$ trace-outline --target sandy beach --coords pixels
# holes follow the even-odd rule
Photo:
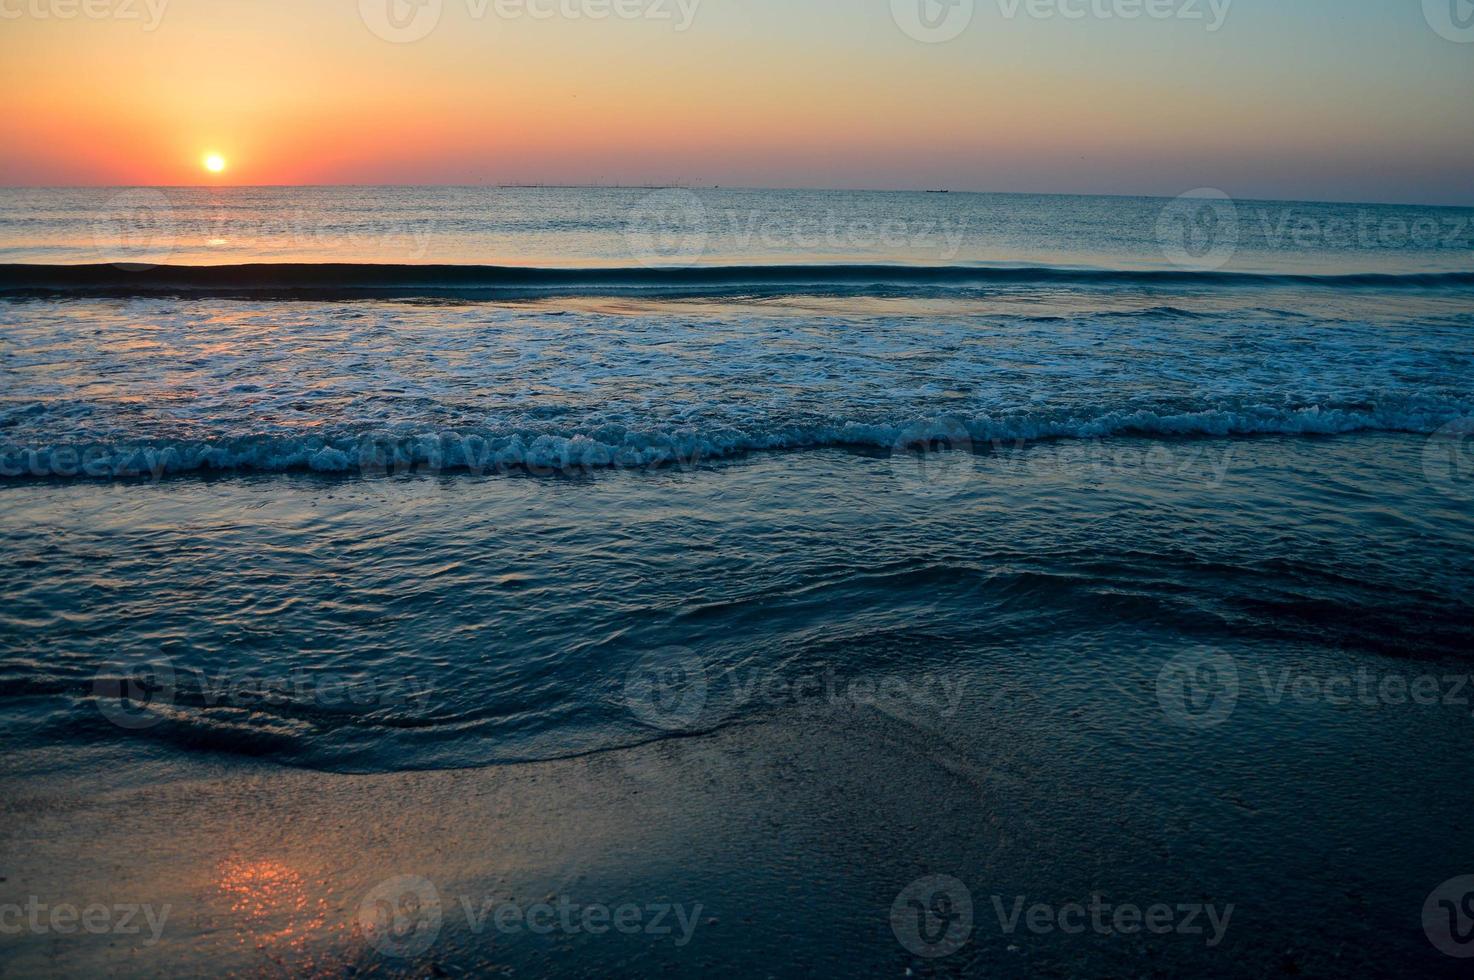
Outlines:
[[[1404,798],[1405,816],[1456,827],[1470,803],[1454,754],[1392,752],[1406,768],[1378,771],[1387,794],[1325,773],[1341,795],[1259,784],[1254,755],[1213,758],[1202,744],[1182,743],[1175,779],[1146,780],[1128,770],[1134,747],[1085,737],[1072,747],[1043,730],[929,732],[867,708],[775,717],[709,734],[561,761],[458,771],[357,776],[318,774],[234,761],[140,765],[95,754],[86,761],[104,787],[44,773],[61,759],[12,756],[0,828],[0,906],[36,904],[43,924],[60,907],[64,926],[5,936],[5,971],[17,975],[439,975],[720,976],[1092,975],[1153,976],[1379,975],[1393,962],[1428,976],[1458,976],[1457,963],[1429,946],[1418,917],[1428,886],[1467,849],[1467,835],[1388,846],[1390,797],[1448,776],[1439,792]],[[907,887],[937,875],[957,880],[972,908],[964,932],[920,934],[895,907]],[[1387,756],[1374,722],[1357,730],[1370,756]],[[1304,743],[1270,768],[1314,762],[1319,749]],[[960,952],[940,958],[929,943],[955,940]],[[95,932],[67,916],[93,907]],[[375,909],[387,899],[398,920]]]

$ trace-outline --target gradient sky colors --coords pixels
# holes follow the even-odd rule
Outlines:
[[[1433,30],[1418,0],[1234,0],[1217,32],[1205,20],[1100,18],[1089,7],[1132,0],[1061,0],[1087,16],[1037,18],[1007,0],[978,0],[973,20],[954,41],[922,44],[898,28],[889,0],[701,0],[688,31],[674,29],[682,14],[667,0],[673,19],[569,19],[547,0],[554,17],[503,16],[476,0],[444,0],[437,28],[413,43],[390,43],[369,30],[357,0],[170,0],[150,32],[146,0],[0,0],[0,184],[193,184],[606,182],[1164,194],[1211,185],[1238,197],[1474,204],[1474,44],[1450,41]],[[226,155],[230,169],[213,178],[200,165],[208,150]],[[95,16],[125,3],[138,17]],[[55,15],[86,3],[93,14]]]

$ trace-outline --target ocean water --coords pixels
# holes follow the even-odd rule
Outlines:
[[[117,263],[207,265],[272,262],[487,265],[548,268],[879,264],[1086,268],[1102,270],[1227,269],[1243,272],[1336,275],[1363,273],[1469,273],[1474,243],[1474,209],[1242,200],[1205,187],[1177,199],[839,191],[774,191],[708,188],[576,188],[273,187],[269,188],[0,188],[0,263],[55,264]]]
[[[1212,710],[1212,681],[1243,677],[1233,737],[1244,743],[1284,722],[1252,677],[1469,672],[1474,475],[1465,447],[1474,415],[1474,211],[1234,201],[721,190],[717,189],[10,189],[1,193],[0,362],[0,591],[0,715],[21,769],[61,766],[59,752],[104,742],[146,757],[245,755],[341,773],[469,766],[589,753],[857,698],[938,732],[1086,717],[1116,737],[1156,733]],[[1398,717],[1418,738],[1468,746],[1469,710],[1442,703]],[[1176,669],[1206,686],[1174,703]]]

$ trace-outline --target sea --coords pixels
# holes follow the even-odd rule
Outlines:
[[[1345,711],[1295,681],[1371,674],[1374,701],[1381,677],[1468,674],[1474,645],[1474,343],[1474,209],[1239,200],[1209,188],[1170,198],[676,188],[7,188],[0,193],[0,711],[14,772],[64,771],[99,745],[145,760],[207,755],[346,774],[495,765],[587,754],[855,701],[935,730],[1057,726],[1140,743],[1141,760],[1170,763],[1172,734],[1206,729],[1245,752],[1266,732],[1303,724],[1332,742]],[[1470,709],[1440,703],[1390,712],[1366,762],[1399,765],[1409,745],[1470,746]]]

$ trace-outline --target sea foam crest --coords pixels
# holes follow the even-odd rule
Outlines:
[[[1220,437],[1263,435],[1332,435],[1369,431],[1429,434],[1456,420],[1474,414],[1474,404],[1431,398],[1388,407],[1302,407],[1246,406],[1166,413],[1147,410],[1116,410],[1085,418],[958,416],[915,417],[891,422],[837,421],[749,428],[727,425],[646,430],[612,426],[570,433],[455,429],[435,432],[377,430],[308,437],[250,436],[208,441],[111,445],[7,446],[0,448],[0,478],[62,478],[101,479],[151,477],[200,471],[311,472],[373,476],[408,471],[451,471],[485,475],[509,473],[562,474],[611,469],[685,467],[746,452],[849,447],[898,452],[924,447],[982,451],[1058,439],[1101,439],[1115,436]]]

